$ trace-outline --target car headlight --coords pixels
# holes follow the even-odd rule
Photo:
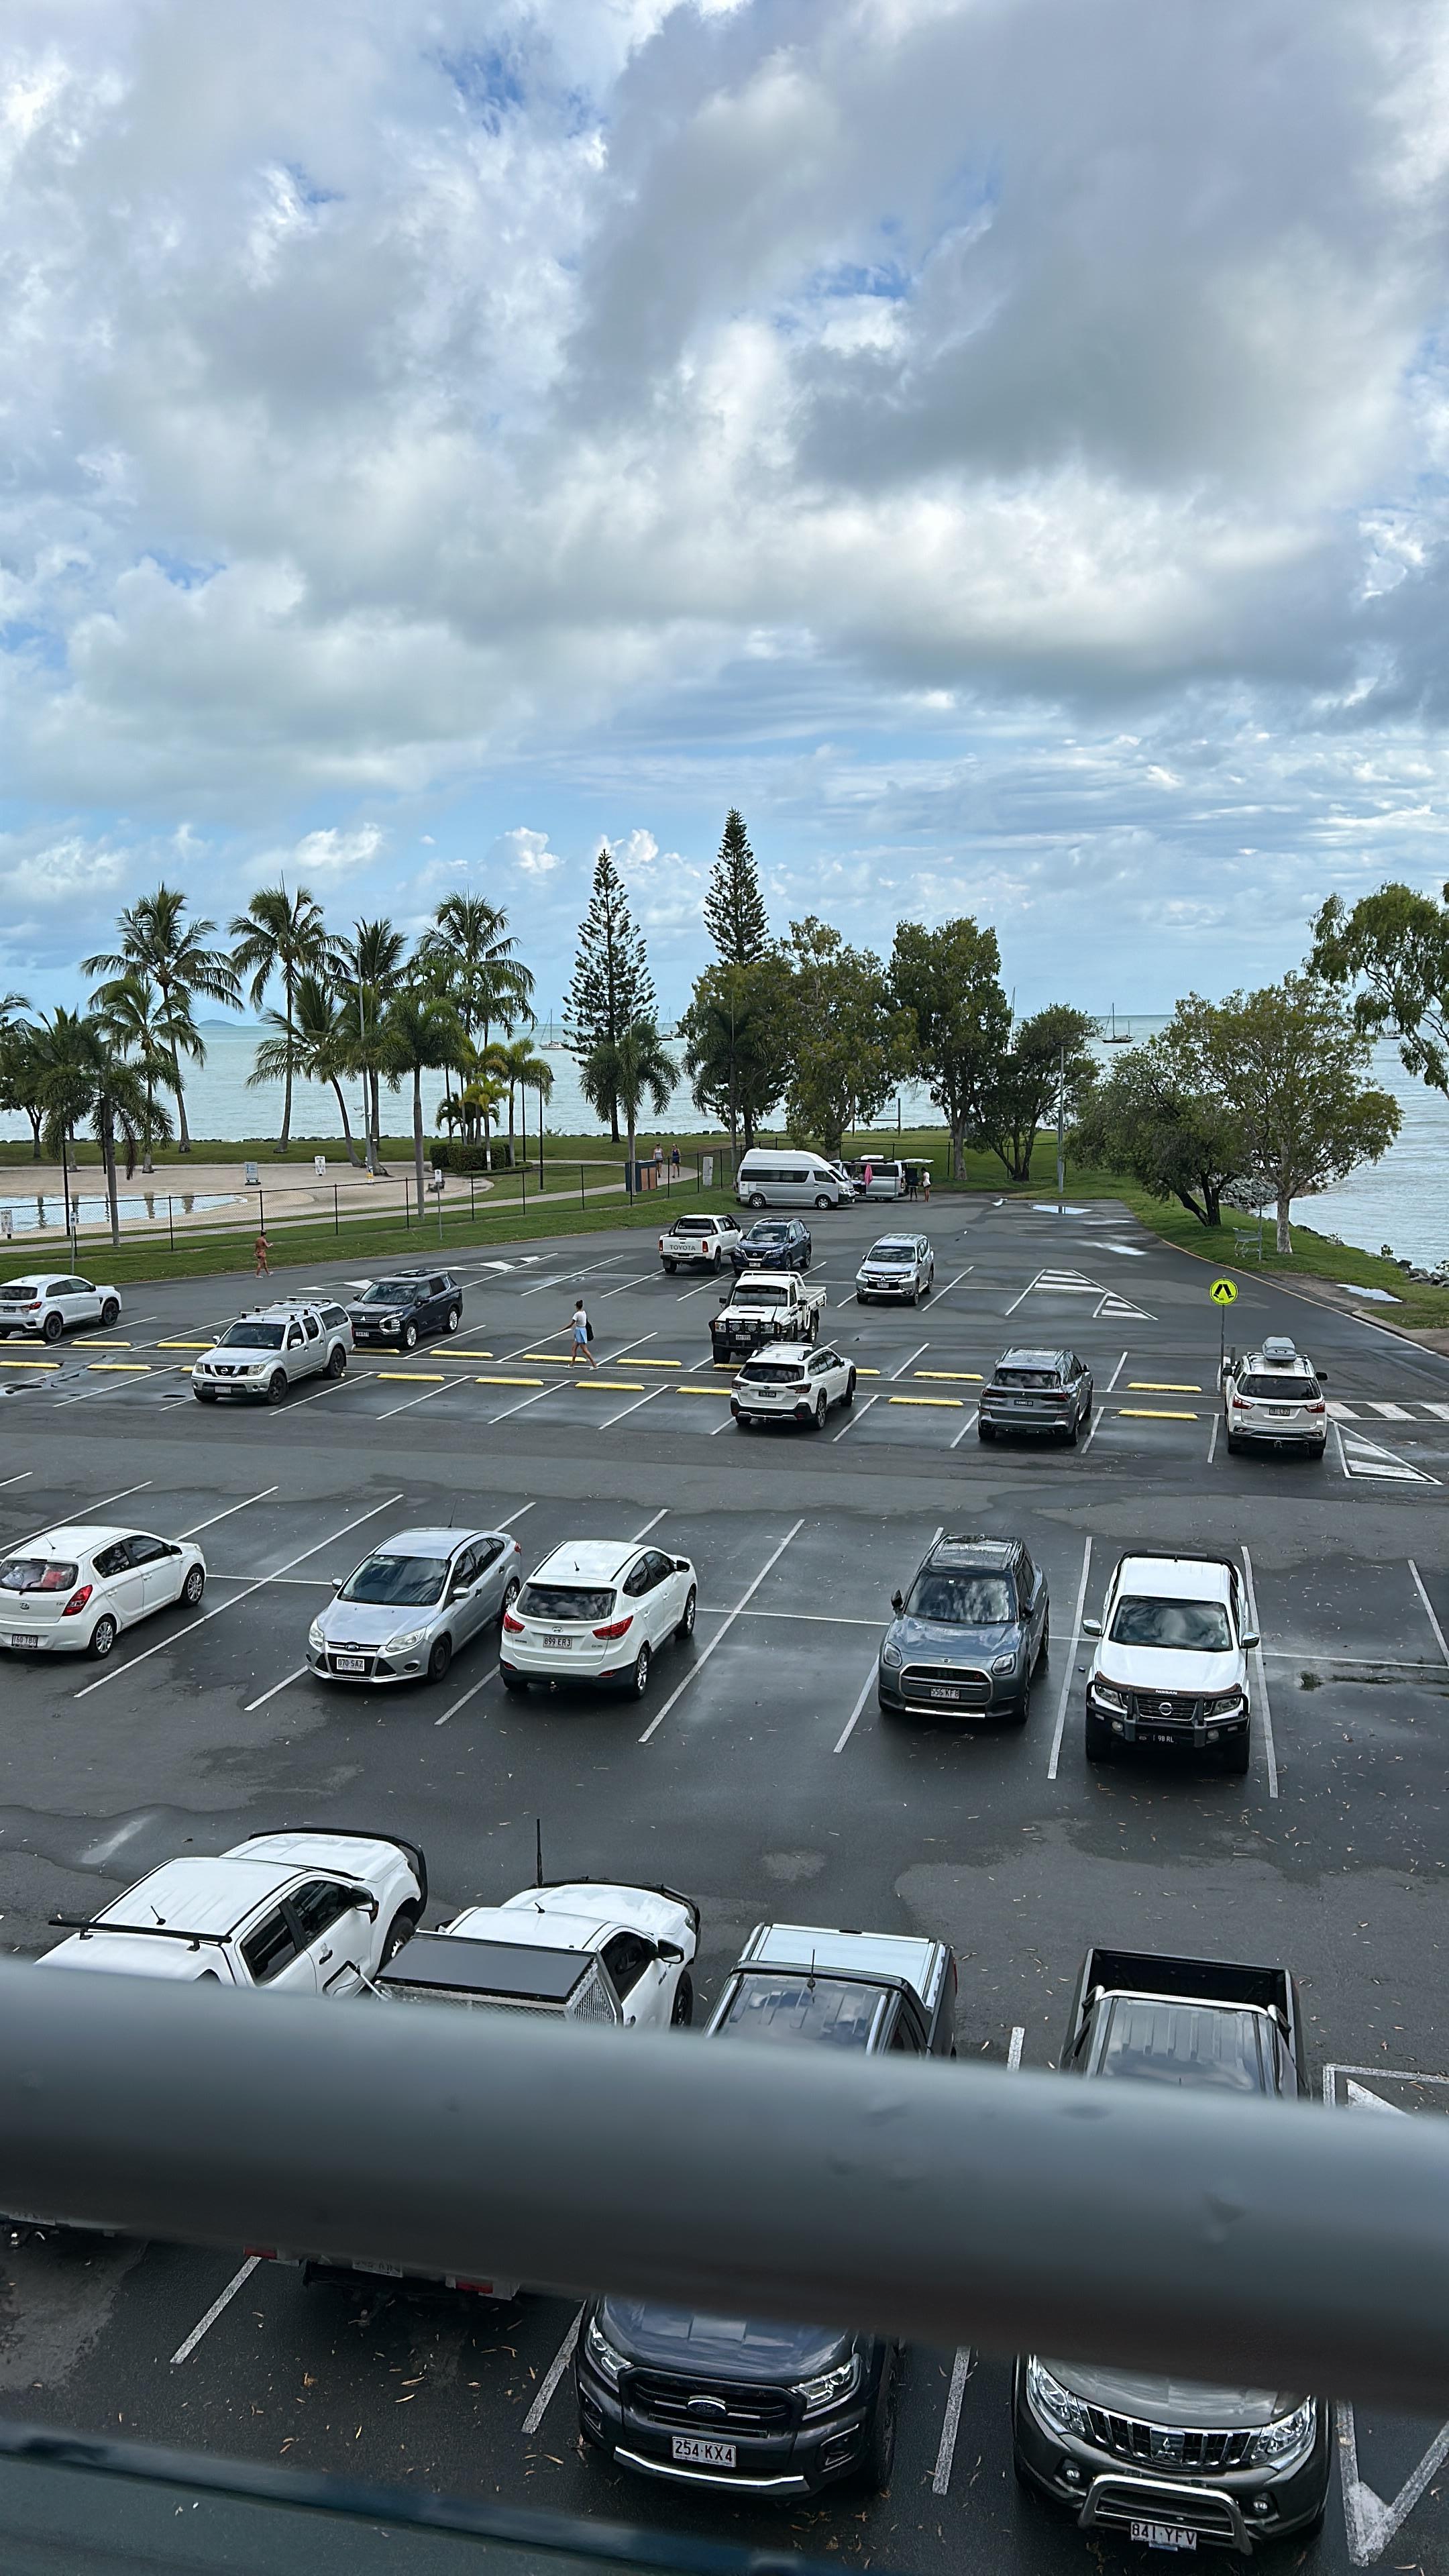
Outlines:
[[[1206,1704],[1208,1711],[1215,1716],[1225,1716],[1234,1714],[1243,1706],[1245,1694],[1240,1686],[1210,1699]]]
[[[1027,2391],[1029,2400],[1036,2413],[1056,2431],[1089,2438],[1091,2431],[1089,2414],[1085,2403],[1061,2383],[1033,2356],[1027,2362]]]
[[[320,1621],[313,1621],[308,1633],[308,1645],[311,1650],[319,1653],[325,1650],[326,1639],[324,1630]]]
[[[1009,1673],[1015,1668],[1017,1660],[1016,1651],[995,1657],[990,1668],[994,1674]]]
[[[1279,2462],[1311,2446],[1316,2434],[1316,2401],[1309,2399],[1289,2414],[1273,2420],[1254,2434],[1247,2454],[1251,2464]]]
[[[428,1633],[428,1626],[424,1624],[392,1637],[384,1650],[389,1655],[411,1651],[422,1643]]]
[[[603,2333],[595,2318],[591,2317],[587,2326],[585,2340],[587,2357],[599,2376],[612,2388],[617,2388],[623,2371],[629,2366],[627,2358],[614,2347]]]
[[[892,1670],[899,1669],[903,1662],[903,1655],[900,1646],[888,1640],[883,1646],[880,1657],[881,1667]]]
[[[844,2361],[823,2372],[795,2383],[796,2393],[804,2400],[804,2411],[807,2417],[820,2414],[839,2404],[854,2393],[860,2382],[861,2372],[859,2356],[852,2355]]]
[[[1089,1683],[1089,1693],[1101,1706],[1124,1712],[1127,1704],[1125,1691],[1097,1676],[1093,1676]]]

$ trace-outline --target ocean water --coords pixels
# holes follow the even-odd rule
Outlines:
[[[1406,1076],[1391,1042],[1374,1048],[1373,1078],[1399,1101],[1404,1118],[1399,1139],[1379,1164],[1364,1167],[1338,1189],[1294,1203],[1296,1219],[1376,1252],[1387,1243],[1396,1253],[1428,1267],[1449,1256],[1449,1101]],[[234,1023],[204,1023],[208,1060],[188,1073],[187,1111],[194,1136],[233,1140],[273,1138],[280,1124],[281,1086],[247,1089],[258,1033]],[[605,1133],[581,1094],[576,1061],[552,1031],[538,1035],[556,1080],[545,1114],[546,1133],[580,1135]],[[331,1145],[343,1132],[332,1090],[300,1083],[294,1088],[293,1139]],[[715,1123],[696,1110],[682,1075],[665,1119],[641,1131],[650,1144],[705,1132]],[[883,1125],[932,1126],[942,1123],[923,1086],[904,1085],[883,1114]],[[405,1134],[411,1123],[407,1089],[384,1097],[384,1126]],[[1162,1015],[1118,1014],[1116,1028],[1141,1038],[1166,1025]],[[30,1132],[23,1117],[0,1115],[0,1136],[23,1139]],[[353,1134],[363,1131],[360,1086],[348,1086]],[[442,1095],[441,1076],[424,1090],[428,1116]],[[537,1101],[531,1095],[526,1107],[530,1136],[536,1132]],[[1115,1049],[1102,1045],[1103,1064],[1115,1061]],[[14,1185],[3,1194],[19,1200],[23,1193]]]

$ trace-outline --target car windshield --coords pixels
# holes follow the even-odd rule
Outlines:
[[[718,2030],[775,2042],[822,2041],[859,2050],[866,2050],[881,2007],[880,1991],[827,1976],[772,1972],[742,1974]]]
[[[367,1559],[345,1583],[338,1597],[345,1601],[379,1605],[426,1606],[436,1603],[441,1597],[447,1566],[442,1559],[391,1554],[383,1551]]]
[[[875,1245],[867,1257],[869,1261],[895,1265],[909,1264],[916,1259],[916,1246],[911,1242],[886,1238]]]
[[[283,1348],[284,1328],[280,1323],[241,1322],[234,1325],[223,1338],[220,1347],[234,1349],[277,1350]]]
[[[610,1618],[614,1608],[613,1587],[593,1588],[535,1580],[525,1586],[517,1608],[526,1617],[543,1621],[601,1623]]]
[[[18,1593],[63,1591],[75,1586],[79,1569],[76,1564],[37,1557],[17,1557],[0,1565],[0,1588]]]
[[[781,1285],[774,1283],[749,1283],[743,1293],[743,1302],[763,1307],[783,1304],[789,1302],[789,1292]]]
[[[1252,1375],[1241,1378],[1240,1390],[1245,1396],[1288,1404],[1300,1405],[1317,1399],[1320,1391],[1316,1381],[1302,1376],[1282,1375]]]
[[[995,1383],[1005,1387],[1050,1390],[1056,1388],[1059,1382],[1057,1371],[1049,1367],[1030,1368],[999,1366],[996,1372]]]
[[[993,1574],[925,1568],[918,1574],[906,1604],[910,1616],[962,1627],[1006,1626],[1015,1620],[1016,1610],[1012,1586],[1005,1577]]]
[[[361,1300],[362,1304],[394,1304],[408,1302],[417,1291],[419,1283],[415,1281],[379,1281],[368,1288]]]
[[[1128,1596],[1118,1603],[1110,1633],[1113,1642],[1135,1647],[1206,1652],[1229,1652],[1234,1644],[1226,1606],[1220,1601]]]

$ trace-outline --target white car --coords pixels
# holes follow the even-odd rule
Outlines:
[[[0,1648],[14,1651],[87,1653],[100,1660],[110,1655],[120,1631],[172,1603],[195,1609],[207,1580],[205,1558],[196,1544],[111,1525],[55,1525],[12,1548],[0,1564]]]
[[[782,1343],[767,1345],[747,1361],[733,1382],[730,1410],[740,1430],[749,1430],[764,1420],[790,1420],[806,1428],[823,1429],[829,1408],[836,1403],[848,1408],[854,1403],[857,1379],[855,1366],[834,1348]]]
[[[120,1295],[115,1287],[64,1274],[37,1274],[0,1284],[0,1340],[17,1332],[55,1344],[66,1330],[98,1325],[109,1330],[123,1313]]]
[[[1269,1336],[1259,1350],[1233,1357],[1225,1364],[1223,1389],[1227,1450],[1234,1454],[1251,1447],[1291,1445],[1320,1460],[1325,1456],[1328,1412],[1322,1390],[1328,1371],[1315,1367],[1288,1336]]]
[[[530,1887],[495,1907],[469,1907],[442,1930],[468,1939],[599,1955],[607,1969],[627,2027],[662,2028],[687,2024],[692,2019],[693,1989],[690,1967],[698,1949],[699,1907],[676,1891],[586,1880]]]
[[[1251,1707],[1247,1656],[1261,1641],[1248,1622],[1242,1573],[1233,1559],[1143,1551],[1121,1557],[1109,1583],[1103,1619],[1082,1621],[1083,1635],[1096,1641],[1086,1684],[1085,1749],[1089,1762],[1110,1759],[1117,1749],[1131,1744],[1220,1754],[1224,1770],[1242,1775],[1249,1767]]]
[[[647,1689],[653,1653],[670,1638],[687,1644],[695,1627],[698,1590],[692,1562],[634,1541],[589,1541],[560,1545],[537,1567],[502,1622],[500,1670],[506,1690],[521,1694],[533,1680],[619,1681],[641,1698]]]
[[[390,1960],[415,1929],[427,1899],[427,1867],[420,1849],[393,1836],[348,1830],[300,1829],[257,1835],[215,1857],[190,1856],[163,1864],[89,1918],[51,1917],[55,1924],[73,1923],[73,1933],[36,1964],[338,1996],[357,1992]]]
[[[718,1272],[730,1258],[741,1237],[741,1230],[732,1216],[706,1214],[681,1216],[657,1241],[664,1271],[673,1275],[682,1263],[702,1262]]]
[[[325,1322],[323,1308],[288,1299],[241,1316],[214,1345],[197,1359],[192,1370],[192,1392],[200,1403],[216,1403],[222,1396],[281,1403],[294,1383],[320,1373],[335,1381],[345,1374],[353,1332],[345,1314],[338,1325]],[[341,1312],[333,1303],[325,1311]]]

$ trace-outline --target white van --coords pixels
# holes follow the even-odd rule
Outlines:
[[[902,1162],[873,1157],[850,1161],[846,1167],[857,1194],[873,1199],[894,1199],[905,1195],[905,1168]],[[867,1189],[864,1176],[866,1159],[870,1162],[871,1179]]]
[[[741,1203],[751,1207],[811,1205],[820,1210],[840,1204],[843,1185],[824,1159],[811,1148],[782,1147],[753,1149],[741,1158],[736,1178],[737,1197]]]

